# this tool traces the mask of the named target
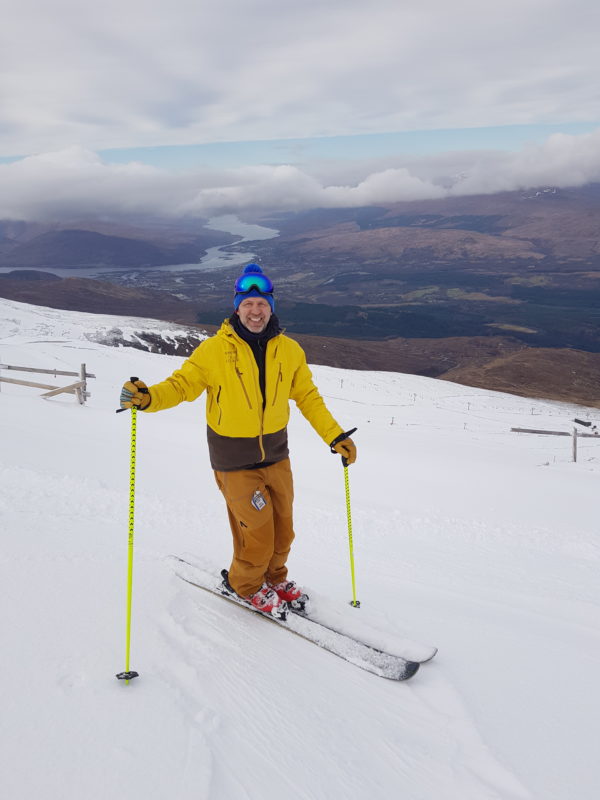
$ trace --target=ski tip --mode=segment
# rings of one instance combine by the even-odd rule
[[[420,664],[426,663],[430,661],[436,656],[438,652],[438,648],[437,647],[433,647],[431,651],[431,654],[426,658],[420,659]]]
[[[420,662],[407,661],[400,674],[397,678],[397,680],[407,680],[413,677],[418,671],[420,667]]]

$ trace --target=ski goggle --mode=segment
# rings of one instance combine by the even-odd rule
[[[245,294],[255,289],[262,294],[273,294],[274,288],[272,281],[263,273],[246,273],[237,279],[235,286],[235,293]]]

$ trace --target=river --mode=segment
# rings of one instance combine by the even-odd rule
[[[210,248],[198,263],[165,265],[150,267],[87,267],[60,268],[50,267],[28,267],[37,271],[52,273],[60,277],[70,277],[105,278],[111,274],[117,273],[122,276],[133,271],[146,273],[153,272],[178,272],[198,271],[203,272],[238,266],[252,261],[255,256],[253,252],[228,252],[229,244]],[[271,239],[280,235],[278,230],[244,222],[233,214],[212,217],[203,227],[213,230],[223,231],[242,237],[234,244]],[[20,268],[10,267],[0,267],[0,273],[7,273]]]

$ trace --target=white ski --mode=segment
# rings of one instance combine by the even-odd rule
[[[418,671],[421,663],[400,656],[385,652],[337,630],[331,628],[307,615],[290,613],[285,620],[279,620],[254,608],[239,597],[224,590],[222,577],[177,556],[170,556],[169,558],[178,577],[190,585],[219,596],[240,607],[280,626],[357,666],[376,675],[398,681],[407,680]]]

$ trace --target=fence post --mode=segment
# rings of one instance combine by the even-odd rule
[[[84,404],[87,396],[86,367],[85,362],[80,365],[80,372],[79,377],[82,384],[77,390],[77,396],[80,404]]]
[[[576,427],[574,427],[573,430],[573,462],[577,462],[577,446],[578,432]]]

